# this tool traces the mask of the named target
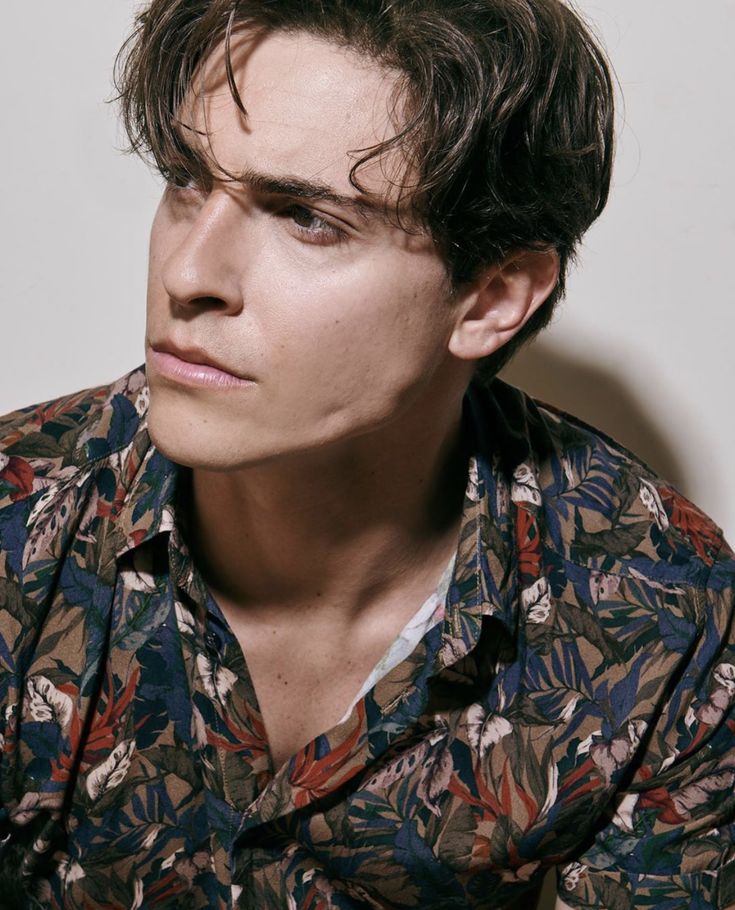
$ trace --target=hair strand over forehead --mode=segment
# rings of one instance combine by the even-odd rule
[[[518,249],[555,249],[562,265],[556,290],[508,343],[478,364],[477,378],[490,379],[516,352],[550,322],[555,306],[564,294],[566,273],[581,237],[602,211],[608,198],[614,149],[614,95],[610,66],[596,37],[569,3],[552,0],[152,0],[136,15],[135,26],[115,60],[114,79],[129,151],[152,160],[165,179],[200,178],[209,172],[209,164],[182,135],[178,116],[200,66],[217,46],[223,45],[226,80],[233,98],[242,114],[248,114],[237,87],[232,59],[232,44],[235,31],[303,31],[357,51],[398,74],[393,112],[398,133],[368,149],[355,149],[349,180],[360,190],[359,171],[364,164],[399,146],[407,163],[395,206],[395,221],[407,230],[417,220],[432,233],[455,289]]]

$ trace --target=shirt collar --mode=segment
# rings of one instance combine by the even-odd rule
[[[515,526],[511,505],[511,464],[528,452],[523,433],[509,425],[495,397],[496,385],[512,389],[496,379],[489,389],[471,383],[463,399],[462,432],[468,455],[468,474],[454,575],[448,592],[442,645],[437,656],[438,670],[454,664],[474,648],[482,631],[483,617],[491,617],[501,624],[511,638],[515,638],[517,622]]]
[[[189,470],[173,462],[161,453],[148,438],[148,447],[131,483],[117,516],[114,549],[115,558],[119,559],[127,553],[147,543],[161,533],[170,532],[174,529],[176,520],[175,505],[178,490],[182,484],[184,473]],[[147,425],[143,423],[139,431],[147,436]]]
[[[463,399],[462,416],[462,436],[466,447],[468,470],[457,556],[447,599],[440,664],[447,667],[473,648],[479,637],[483,617],[493,617],[515,638],[517,622],[517,547],[515,539],[515,511],[512,506],[513,476],[520,466],[538,474],[533,443],[540,427],[531,401],[522,391],[496,378],[486,387],[471,383]],[[148,446],[117,515],[114,550],[116,559],[162,534],[173,531],[179,518],[174,510],[177,493],[190,480],[190,471],[167,458],[148,440]],[[138,432],[148,434],[144,419]]]

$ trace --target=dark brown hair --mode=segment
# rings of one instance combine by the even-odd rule
[[[118,53],[113,74],[129,144],[126,150],[151,157],[166,179],[184,179],[207,172],[203,159],[182,138],[175,118],[200,63],[224,39],[227,77],[236,104],[247,113],[234,82],[229,43],[234,29],[305,31],[351,47],[402,73],[395,103],[404,103],[404,121],[396,137],[364,151],[350,171],[350,181],[360,191],[356,171],[362,164],[400,143],[417,183],[402,187],[395,208],[400,225],[406,205],[432,235],[446,263],[453,289],[458,289],[516,249],[557,249],[561,263],[560,279],[553,293],[509,342],[477,365],[476,379],[489,380],[518,350],[550,322],[556,302],[564,295],[566,272],[579,240],[607,202],[613,157],[613,90],[610,69],[602,49],[578,14],[559,0],[153,0],[136,17],[135,28]]]

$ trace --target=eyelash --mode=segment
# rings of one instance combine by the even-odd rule
[[[281,217],[290,217],[297,234],[307,242],[316,245],[336,245],[348,241],[349,234],[312,209],[302,204],[293,202],[281,207],[275,205],[269,207],[274,214]],[[189,180],[185,181],[181,178],[173,178],[167,181],[170,188],[175,194],[182,194],[188,191],[200,191],[194,181]],[[320,227],[318,230],[310,230],[297,223],[294,216],[300,213],[319,223]]]
[[[308,242],[323,244],[336,244],[344,242],[348,239],[347,233],[308,207],[297,203],[293,203],[279,210],[278,214],[282,216],[291,217],[294,226],[299,234],[306,238],[310,238]],[[294,213],[303,213],[321,225],[320,229],[316,231],[308,229],[297,223],[294,217]]]

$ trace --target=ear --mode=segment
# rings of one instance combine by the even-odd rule
[[[459,359],[470,360],[486,357],[502,346],[516,334],[550,295],[558,283],[560,264],[556,250],[545,251],[521,250],[513,253],[501,263],[488,269],[461,294],[458,306],[458,318],[449,342],[449,350]]]

